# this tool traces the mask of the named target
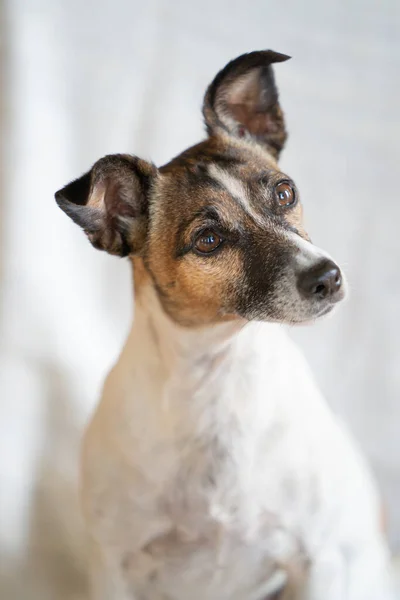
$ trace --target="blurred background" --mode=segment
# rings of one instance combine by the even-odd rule
[[[390,540],[394,553],[400,553],[400,234],[399,166],[400,162],[400,3],[396,0],[311,0],[275,2],[265,0],[231,1],[114,0],[101,2],[70,0],[3,0],[0,4],[1,113],[0,228],[0,597],[9,600],[75,600],[85,597],[85,556],[76,485],[79,441],[83,427],[98,398],[103,378],[121,349],[131,317],[131,277],[127,262],[95,251],[75,225],[56,207],[52,194],[106,153],[131,152],[161,164],[204,136],[200,108],[205,87],[226,61],[248,50],[269,48],[292,55],[294,59],[275,68],[290,135],[281,165],[297,181],[304,202],[307,228],[316,243],[331,253],[346,270],[351,288],[350,299],[331,320],[293,331],[307,355],[319,383],[333,409],[343,417],[368,456],[387,502]]]

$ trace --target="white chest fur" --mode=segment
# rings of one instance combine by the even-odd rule
[[[179,329],[164,316],[150,295],[138,308],[134,326],[123,353],[105,385],[103,399],[86,436],[83,465],[84,498],[90,533],[102,550],[103,560],[115,586],[129,598],[184,600],[264,600],[291,570],[310,562],[312,575],[307,598],[320,599],[321,588],[342,559],[342,548],[354,555],[358,546],[374,540],[374,551],[383,561],[376,521],[377,504],[374,490],[363,464],[322,400],[302,358],[280,326],[263,324],[221,325],[211,331],[196,332]],[[355,593],[349,599],[368,599]],[[322,556],[326,570],[317,566]],[[342,585],[349,579],[346,567]],[[339,600],[334,594],[323,598]]]

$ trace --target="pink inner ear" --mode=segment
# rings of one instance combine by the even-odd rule
[[[273,115],[269,112],[263,112],[256,108],[253,103],[243,103],[239,104],[229,104],[229,109],[232,115],[242,126],[239,127],[238,132],[239,137],[243,137],[246,131],[253,135],[264,135],[278,132],[279,126],[274,119]]]
[[[121,182],[108,179],[104,199],[106,210],[110,217],[115,217],[117,216],[134,218],[139,216],[137,208],[133,203],[133,198],[136,191],[134,186],[130,181],[130,185],[126,185],[127,190]]]
[[[266,105],[265,90],[262,89],[259,69],[255,69],[230,85],[226,91],[225,99],[228,112],[240,125],[237,131],[239,137],[243,137],[246,131],[255,136],[261,136],[275,133],[279,131],[279,125],[276,123],[274,105]]]

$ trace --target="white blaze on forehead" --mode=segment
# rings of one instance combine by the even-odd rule
[[[208,169],[210,176],[226,189],[232,197],[233,197],[243,205],[246,210],[249,205],[248,197],[248,193],[245,186],[242,181],[241,181],[229,173],[225,170],[218,167],[214,164],[210,164]]]
[[[208,168],[209,175],[222,186],[243,209],[255,222],[261,226],[265,226],[265,223],[261,215],[258,214],[251,205],[249,200],[248,191],[246,187],[241,180],[237,178],[225,170],[220,168],[214,164],[210,164]]]

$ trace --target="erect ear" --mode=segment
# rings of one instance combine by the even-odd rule
[[[56,202],[64,212],[84,230],[94,247],[121,256],[141,252],[147,233],[149,191],[153,180],[158,174],[155,166],[134,156],[126,155],[109,155],[97,161],[89,172],[55,193]]]
[[[221,71],[217,75],[207,90],[204,101],[203,112],[207,129],[210,135],[223,131],[240,138],[247,137],[267,146],[274,156],[278,157],[287,137],[283,114],[278,101],[278,93],[271,64],[288,60],[289,56],[269,50],[264,50],[242,55],[232,61]]]

